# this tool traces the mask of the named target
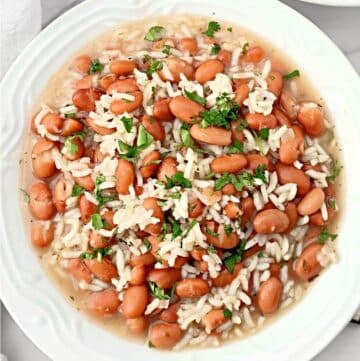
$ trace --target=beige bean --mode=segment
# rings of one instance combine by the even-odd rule
[[[176,287],[176,293],[179,297],[184,298],[194,298],[199,297],[206,294],[210,291],[210,288],[208,282],[201,278],[194,278],[190,279],[184,279],[179,282]]]
[[[290,222],[288,216],[283,212],[277,209],[268,209],[259,212],[255,217],[253,221],[253,226],[256,232],[261,234],[280,233],[284,232],[288,227]]]
[[[169,105],[171,100],[171,98],[166,98],[164,99],[160,99],[155,102],[153,106],[153,116],[161,121],[170,121],[174,119],[174,115],[171,113]]]
[[[110,86],[112,84],[116,81],[116,77],[114,74],[110,73],[101,77],[98,81],[98,85],[102,90],[107,91],[107,90]]]
[[[194,55],[197,53],[198,49],[197,43],[196,39],[187,37],[179,40],[178,47],[182,52],[189,52],[190,55]]]
[[[157,198],[153,197],[149,197],[151,198],[148,198],[143,201],[143,205],[145,209],[154,211],[153,212],[151,216],[159,219],[159,222],[155,224],[150,224],[145,227],[145,231],[151,234],[152,235],[159,235],[161,231],[162,223],[164,219],[164,213],[161,208],[158,204],[157,202]]]
[[[273,108],[273,112],[272,112],[274,116],[275,116],[277,120],[280,125],[284,125],[288,127],[291,127],[292,122],[290,120],[286,115],[278,106],[274,106]]]
[[[239,119],[237,120],[231,121],[231,127],[232,139],[241,142],[243,142],[245,137],[244,136],[243,132],[241,129],[241,120]]]
[[[216,173],[221,173],[225,172],[230,173],[236,173],[243,169],[246,165],[247,164],[247,160],[245,156],[241,154],[231,154],[229,155],[225,155],[219,156],[216,158],[211,162],[211,169]]]
[[[189,203],[189,217],[192,218],[196,218],[200,216],[203,212],[205,208],[205,206],[198,198],[193,201]]]
[[[185,61],[181,59],[174,57],[169,57],[165,59],[165,62],[169,70],[172,75],[173,79],[171,79],[167,78],[163,71],[159,72],[160,77],[164,80],[168,80],[173,81],[177,83],[180,81],[180,74],[183,73],[186,77],[187,79],[192,80],[194,79],[194,69],[192,65]]]
[[[92,275],[90,271],[82,260],[77,258],[75,258],[69,260],[68,270],[71,275],[78,281],[85,281],[86,283],[90,283],[92,279]]]
[[[255,171],[258,166],[265,166],[265,168],[268,168],[269,166],[269,161],[267,157],[259,154],[248,154],[246,155],[247,163],[247,168],[250,170]]]
[[[163,142],[165,138],[165,131],[163,126],[160,121],[150,116],[146,115],[144,115],[142,119],[142,124],[145,128],[147,132],[151,134],[155,140],[160,140],[158,141]]]
[[[276,97],[279,97],[281,93],[283,86],[283,77],[281,73],[277,71],[270,71],[269,75],[266,79],[266,80],[268,87],[268,91],[269,91],[276,95]]]
[[[193,138],[198,141],[204,143],[222,146],[231,145],[231,138],[232,134],[231,131],[220,127],[212,126],[205,128],[201,128],[198,124],[194,124],[190,129],[190,133]]]
[[[182,121],[191,124],[199,118],[201,112],[205,111],[204,107],[198,103],[183,96],[177,96],[172,98],[169,104],[170,112],[176,117]]]
[[[72,99],[73,104],[79,109],[88,112],[94,111],[95,109],[95,101],[99,100],[102,93],[100,90],[92,88],[87,88],[89,89],[80,89],[74,92]]]
[[[63,149],[64,155],[67,159],[72,161],[80,159],[84,154],[85,150],[85,147],[83,143],[79,137],[72,138],[74,139],[69,140],[72,144],[74,149],[73,150],[72,152],[69,152],[67,148],[67,147],[64,146]]]
[[[195,74],[195,79],[201,84],[203,84],[215,78],[216,74],[221,73],[224,71],[224,64],[219,60],[215,59],[211,59],[204,62],[196,69]]]
[[[289,219],[289,225],[286,231],[284,232],[286,233],[290,232],[296,225],[298,220],[298,213],[296,204],[293,202],[288,202],[288,203],[285,208],[285,212],[287,215]]]
[[[122,158],[120,158],[115,172],[116,182],[116,188],[117,192],[123,195],[125,195],[129,193],[129,187],[134,183],[135,177],[135,173],[133,164],[129,161]]]
[[[224,225],[220,224],[217,229],[216,231],[215,227],[215,223],[211,221],[208,221],[207,224],[206,228],[218,234],[217,236],[211,235],[205,228],[205,233],[207,238],[207,242],[213,245],[218,248],[225,249],[230,249],[235,248],[238,244],[240,240],[236,232],[233,232],[228,235],[226,233],[224,229]]]
[[[168,308],[161,312],[160,317],[159,315],[160,320],[170,323],[176,323],[178,319],[177,311],[178,311],[180,304],[180,302],[176,302],[168,307]]]
[[[110,259],[106,258],[102,258],[100,263],[98,259],[87,259],[84,261],[89,270],[93,273],[96,277],[105,282],[110,282],[112,278],[116,278],[118,277],[118,273],[116,267],[111,261]]]
[[[254,113],[254,114],[249,113],[245,115],[245,119],[251,129],[259,130],[263,128],[266,128],[271,129],[276,127],[277,125],[277,121],[274,115],[271,114],[266,116],[262,114],[258,113]]]
[[[280,104],[282,109],[286,115],[288,117],[292,120],[296,119],[297,111],[297,104],[295,99],[289,91],[283,90],[281,94],[280,100]]]
[[[274,277],[270,277],[268,280],[262,283],[256,296],[256,302],[259,309],[262,314],[266,315],[274,313],[278,309],[281,296],[283,288],[283,286],[281,282],[278,278]]]
[[[161,323],[157,323],[152,325],[149,331],[149,339],[153,346],[160,349],[169,349],[176,345],[180,340],[182,336],[182,332],[178,324],[174,323],[167,323],[163,322]]]
[[[317,256],[323,246],[322,244],[318,243],[312,243],[304,249],[302,253],[299,257],[294,264],[294,270],[299,279],[303,281],[308,281],[318,275],[322,268],[318,260],[317,261]]]
[[[293,162],[297,160],[300,154],[300,152],[298,148],[298,143],[297,139],[293,138],[288,139],[284,140],[286,141],[282,141],[279,149],[279,153],[280,161],[284,164],[290,165],[294,163]]]
[[[64,119],[61,131],[61,135],[65,137],[73,135],[74,133],[82,131],[84,126],[80,121],[71,118],[67,118],[65,119]]]
[[[130,266],[135,267],[141,265],[150,266],[156,263],[156,259],[152,253],[149,252],[138,256],[134,255],[131,256],[130,261]]]
[[[170,177],[177,173],[177,163],[175,159],[175,158],[170,157],[166,157],[161,163],[158,170],[157,175],[157,179],[162,182],[167,182],[167,177]]]
[[[231,61],[231,52],[227,51],[229,50],[221,49],[218,54],[217,57],[217,59],[221,61],[226,67],[230,65]]]
[[[250,91],[249,86],[246,84],[242,84],[238,86],[235,91],[235,96],[234,101],[240,106],[242,106],[245,99],[247,99],[249,95]]]
[[[297,207],[299,214],[303,215],[303,216],[312,214],[319,210],[325,199],[325,195],[324,191],[320,188],[313,188],[313,189],[309,191],[299,203]]]
[[[79,199],[79,208],[81,216],[81,219],[83,223],[88,223],[90,220],[91,216],[95,213],[96,213],[97,207],[96,205],[88,200],[87,199],[84,195],[81,195]]]
[[[304,127],[306,131],[310,136],[315,137],[321,136],[325,130],[325,124],[322,112],[318,107],[314,108],[315,107],[309,107],[305,105],[302,105],[298,113],[298,120]]]
[[[90,128],[91,128],[97,133],[101,135],[108,135],[114,133],[116,130],[116,128],[109,128],[97,125],[93,119],[89,117],[87,119],[86,117],[86,122]]]
[[[110,111],[117,115],[120,114],[127,112],[129,113],[134,111],[140,107],[142,103],[143,97],[142,92],[140,91],[136,91],[128,94],[134,96],[134,100],[128,101],[130,100],[119,99],[113,100],[110,105]]]
[[[90,234],[89,241],[90,246],[94,248],[103,248],[108,246],[110,241],[110,239],[101,235],[98,231],[94,230],[92,230]]]
[[[52,113],[48,113],[42,118],[41,122],[49,133],[54,134],[60,134],[63,126],[64,121],[65,120],[58,115],[59,114]]]
[[[149,152],[143,159],[143,164],[140,169],[141,176],[145,179],[147,179],[153,176],[157,171],[159,167],[159,162],[161,158],[160,152],[156,150]]]
[[[224,211],[227,217],[231,219],[237,219],[242,213],[242,212],[238,204],[233,202],[228,202],[224,208]]]
[[[126,79],[123,79],[114,81],[113,83],[109,85],[106,92],[111,95],[113,92],[124,93],[130,93],[135,92],[140,90],[134,78],[130,78]]]
[[[31,185],[28,191],[29,197],[29,205],[31,213],[38,219],[43,220],[49,220],[57,212],[53,203],[51,191],[49,187],[46,183],[41,182]]]
[[[205,327],[206,331],[208,332],[212,331],[224,323],[225,323],[226,319],[224,315],[224,310],[222,309],[213,309],[204,316],[203,316],[201,321]]]
[[[250,219],[255,209],[255,207],[253,199],[250,197],[245,197],[247,198],[242,198],[240,202],[242,212],[241,221],[242,225],[245,225]]]
[[[130,284],[133,285],[141,285],[145,283],[147,272],[147,267],[144,265],[137,265],[131,269],[131,273]]]
[[[148,289],[144,284],[139,286],[131,286],[125,290],[122,306],[122,310],[124,315],[127,319],[132,318],[140,317],[144,313],[148,300]]]
[[[226,195],[232,195],[236,194],[237,191],[236,190],[235,186],[233,184],[229,183],[230,184],[225,185],[221,190],[222,193]]]
[[[263,58],[265,54],[265,53],[262,47],[258,46],[253,46],[247,50],[245,54],[242,55],[240,59],[242,61],[240,62],[252,63],[256,63],[260,62]]]
[[[126,323],[128,330],[135,334],[141,334],[145,332],[147,328],[148,324],[148,323],[145,317],[142,316],[140,317],[128,319],[127,318]]]
[[[112,61],[111,61],[109,66],[110,72],[115,74],[119,76],[124,76],[132,74],[135,68],[136,68],[136,64],[134,61],[128,60],[114,60]]]
[[[178,269],[170,268],[166,268],[164,269],[154,269],[150,271],[147,277],[147,280],[156,283],[157,286],[163,289],[167,289],[172,287],[175,283],[181,279],[181,271]]]
[[[32,160],[32,165],[34,176],[38,178],[48,178],[53,176],[57,171],[56,167],[55,162],[52,156],[52,149],[56,146],[55,143],[44,138],[39,138],[33,147],[31,156]]]
[[[215,190],[211,187],[205,187],[207,188],[203,188],[201,192],[202,194],[206,199],[208,205],[211,205],[221,200],[222,195],[221,191],[213,191]]]
[[[54,233],[55,227],[54,223],[50,223],[49,225],[45,225],[42,223],[37,221],[33,221],[31,225],[31,240],[33,245],[41,248],[46,247],[51,243],[54,238]]]
[[[63,177],[61,177],[57,182],[55,185],[54,189],[53,198],[54,204],[56,208],[59,213],[64,213],[66,208],[66,200],[70,195],[71,197],[71,193],[67,184]]]
[[[225,268],[222,269],[222,270],[217,277],[211,280],[212,286],[215,287],[224,287],[230,284],[236,277],[240,271],[243,267],[242,263],[237,263],[234,268],[233,273],[231,273]]]
[[[74,180],[76,183],[77,184],[83,188],[88,191],[93,191],[95,187],[95,183],[91,175],[86,175],[88,176],[78,177],[74,177]]]
[[[73,59],[71,66],[72,69],[78,72],[83,74],[87,74],[90,68],[91,64],[91,60],[90,56],[86,55],[81,55]]]
[[[295,183],[297,186],[297,193],[300,195],[304,195],[310,190],[311,184],[309,176],[304,173],[303,171],[296,168],[292,166],[289,166],[279,163],[276,164],[276,169],[280,184]]]
[[[87,307],[90,312],[94,315],[98,316],[102,316],[116,313],[120,305],[120,301],[118,297],[118,292],[114,289],[110,288],[102,291],[92,293],[87,297],[86,302]]]

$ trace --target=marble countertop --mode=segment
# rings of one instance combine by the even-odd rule
[[[359,74],[360,72],[360,7],[355,8],[326,7],[302,2],[294,0],[283,0],[283,2],[299,12],[309,19],[328,35],[343,52],[348,58]],[[1,352],[6,355],[9,361],[50,361],[21,331],[3,306],[1,306]],[[314,361],[350,361],[358,359],[360,352],[360,326],[356,324],[350,323],[344,329],[318,356],[315,357]],[[71,5],[81,2],[81,0],[64,0],[60,1],[48,0],[42,0],[43,16],[43,26],[45,26],[61,13],[64,9],[64,3]]]

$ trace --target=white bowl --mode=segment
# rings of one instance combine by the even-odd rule
[[[305,18],[276,0],[244,0],[240,1],[158,0],[89,0],[76,7],[55,21],[36,37],[17,59],[3,80],[1,87],[1,216],[1,268],[2,272],[1,293],[2,299],[10,313],[29,338],[53,360],[145,360],[252,360],[308,360],[328,344],[350,319],[360,300],[360,269],[359,265],[360,245],[358,233],[360,193],[359,189],[360,169],[357,163],[359,159],[360,87],[358,76],[343,55],[323,33]],[[32,105],[52,74],[79,48],[96,35],[121,22],[154,15],[168,14],[173,12],[209,15],[215,14],[216,18],[229,20],[256,31],[269,39],[297,60],[302,70],[310,76],[327,103],[336,123],[343,148],[345,167],[347,171],[344,206],[338,245],[340,262],[321,275],[309,293],[299,304],[262,331],[248,338],[213,349],[203,349],[174,353],[161,352],[118,338],[88,321],[71,307],[42,271],[25,232],[19,205],[19,160],[21,156],[22,139],[27,131]]]
[[[320,5],[334,6],[343,7],[353,7],[360,6],[360,0],[301,0],[299,1],[305,2],[312,3]]]

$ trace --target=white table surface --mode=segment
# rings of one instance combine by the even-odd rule
[[[313,22],[331,38],[349,59],[359,74],[360,72],[360,7],[353,8],[325,7],[301,2],[295,0],[283,0],[283,2],[301,13]],[[9,361],[50,361],[22,332],[12,319],[2,304],[1,306],[1,352],[6,355]],[[345,328],[313,361],[348,361],[359,360],[360,354],[360,326],[355,324],[349,324]],[[42,0],[43,10],[43,26],[45,26],[61,12],[65,1]],[[80,0],[74,2],[82,2]]]

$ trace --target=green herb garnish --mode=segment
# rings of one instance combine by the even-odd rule
[[[208,253],[213,254],[217,254],[217,251],[213,245],[211,244],[208,248],[208,250],[207,248]]]
[[[146,72],[148,76],[150,76],[154,73],[161,70],[163,68],[163,64],[162,61],[156,59],[150,58],[149,61],[149,67]]]
[[[192,220],[186,229],[183,235],[183,239],[184,238],[188,235],[191,230],[198,222],[197,220]]]
[[[241,261],[242,259],[242,257],[247,241],[246,239],[242,239],[239,246],[235,249],[235,253],[227,257],[223,260],[223,262],[228,272],[232,274],[234,270],[235,264]]]
[[[161,26],[152,26],[148,31],[144,39],[149,41],[154,42],[162,39],[165,33],[165,28]]]
[[[129,117],[122,116],[120,120],[121,120],[127,133],[130,133],[132,129],[133,125],[133,118]]]
[[[215,21],[210,21],[208,24],[207,30],[203,32],[203,34],[209,37],[214,37],[215,32],[219,31],[221,28],[219,23]]]
[[[250,46],[248,42],[247,42],[243,45],[242,50],[242,54],[246,54],[248,51]]]
[[[267,140],[269,137],[269,129],[267,128],[263,128],[259,130],[258,135],[262,140]]]
[[[232,32],[233,28],[232,30],[232,27],[228,27],[227,30],[228,32]]]
[[[73,142],[74,138],[74,136],[71,136],[66,138],[64,144],[65,147],[67,152],[72,155],[76,154],[78,152],[79,148],[77,144]]]
[[[227,224],[224,226],[224,230],[227,236],[230,236],[233,231],[233,227],[229,224]]]
[[[237,140],[235,140],[233,144],[228,147],[228,152],[229,154],[242,153],[244,152],[243,145],[244,144]]]
[[[245,119],[241,119],[240,122],[240,124],[236,126],[235,130],[240,131],[244,130],[247,126],[248,128],[248,124],[246,120]]]
[[[206,103],[206,99],[202,97],[199,96],[195,91],[191,92],[184,89],[184,93],[186,96],[188,98],[202,105],[205,105]]]
[[[223,311],[223,313],[224,317],[230,319],[232,317],[232,313],[229,309],[225,308]]]
[[[172,232],[172,239],[174,239],[182,234],[182,230],[180,226],[180,223],[176,221],[170,217],[168,219],[169,223],[170,221]]]
[[[221,49],[221,48],[218,44],[214,44],[211,49],[210,54],[210,55],[214,55],[218,54]]]
[[[95,189],[94,193],[97,201],[98,203],[97,207],[98,209],[108,202],[112,201],[114,199],[112,196],[106,195],[103,194],[104,191],[100,189],[100,184],[106,181],[106,180],[105,176],[101,175],[99,176],[97,176],[95,182]]]
[[[155,347],[151,341],[149,339],[148,343],[148,347],[151,348],[155,348]]]
[[[219,234],[216,232],[212,230],[208,227],[206,227],[206,230],[205,230],[208,235],[215,237],[219,237]]]
[[[329,181],[335,181],[335,179],[339,176],[342,169],[342,166],[335,160],[331,162],[331,175],[326,178]]]
[[[19,188],[19,189],[23,195],[24,201],[27,203],[29,203],[30,199],[29,193],[25,190],[21,188]]]
[[[68,118],[77,119],[77,114],[75,113],[67,113],[63,115],[66,117],[64,118]]]
[[[152,296],[161,300],[166,300],[170,299],[170,296],[165,293],[165,290],[157,286],[155,282],[153,282],[149,281],[148,283],[150,291],[151,296]]]
[[[321,232],[319,236],[318,237],[318,242],[322,244],[323,244],[328,240],[334,241],[337,237],[337,234],[333,234],[329,233],[327,227],[324,227]]]
[[[335,199],[330,199],[329,198],[328,203],[331,209],[336,210],[337,208],[337,203]]]
[[[143,242],[149,252],[151,250],[152,246],[150,242],[146,237],[144,240],[143,238]]]
[[[84,194],[84,188],[77,184],[75,184],[72,190],[72,196],[74,197],[79,196],[83,194]]]
[[[113,249],[110,247],[104,247],[106,248],[101,248],[95,249],[91,252],[87,252],[81,253],[80,258],[81,259],[91,260],[92,259],[97,259],[98,262],[101,262],[103,257],[114,254],[113,253]]]
[[[191,182],[189,179],[185,178],[183,172],[178,172],[176,173],[170,177],[166,176],[166,179],[167,181],[165,185],[165,189],[168,189],[178,186],[186,188],[191,188],[192,186]]]
[[[99,59],[94,59],[93,61],[92,59],[91,65],[88,72],[90,74],[99,73],[103,70],[104,66],[104,65],[100,63]]]
[[[262,164],[264,165],[258,165],[256,168],[254,177],[260,179],[265,183],[267,182],[265,174],[266,165]]]
[[[162,53],[167,54],[165,55],[170,55],[170,51],[171,47],[170,45],[165,45],[163,51],[162,49]]]
[[[295,77],[299,77],[300,75],[299,69],[298,71],[297,69],[287,74],[283,75],[283,77],[286,81],[287,80],[291,79]]]
[[[92,227],[96,230],[102,229],[104,225],[103,221],[100,215],[101,214],[96,213],[91,216],[91,221]]]

